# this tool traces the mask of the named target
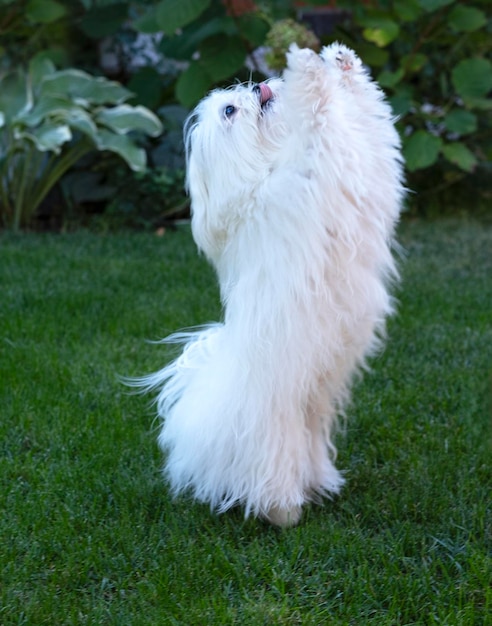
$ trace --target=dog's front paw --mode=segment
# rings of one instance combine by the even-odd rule
[[[296,44],[292,44],[289,49],[286,56],[287,58],[287,65],[288,69],[295,73],[308,74],[312,76],[320,67],[320,59],[317,53],[308,48],[299,48]]]
[[[324,47],[321,53],[321,57],[328,66],[344,73],[352,73],[358,71],[361,66],[361,61],[352,50],[341,44],[335,43],[328,46]]]

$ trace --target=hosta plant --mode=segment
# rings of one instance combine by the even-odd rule
[[[115,152],[135,171],[143,171],[146,166],[146,154],[131,134],[158,135],[162,129],[160,120],[151,112],[142,106],[132,106],[125,103],[132,94],[120,84],[73,69],[57,70],[49,59],[38,56],[33,59],[26,70],[19,68],[0,77],[0,217],[2,225],[16,230],[28,224],[42,201],[57,182],[81,157],[94,150]]]

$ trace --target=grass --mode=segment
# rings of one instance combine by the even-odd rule
[[[300,527],[282,532],[252,519],[244,520],[240,509],[217,517],[183,497],[172,501],[161,478],[153,411],[145,397],[127,395],[117,376],[143,374],[161,367],[168,356],[166,348],[144,341],[161,337],[178,328],[217,319],[220,313],[213,273],[194,249],[187,229],[161,237],[139,234],[96,236],[88,234],[0,236],[0,430],[0,623],[4,625],[209,625],[434,624],[454,626],[492,624],[491,557],[492,226],[465,220],[403,223],[399,235],[408,255],[402,266],[399,315],[390,322],[388,348],[373,363],[373,372],[355,387],[346,436],[339,439],[339,466],[346,469],[348,484],[339,499],[307,510]]]

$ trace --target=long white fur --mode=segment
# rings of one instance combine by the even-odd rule
[[[302,505],[316,497],[338,493],[344,480],[335,466],[334,425],[348,399],[351,379],[377,347],[393,304],[387,287],[397,275],[391,251],[393,235],[403,196],[400,144],[388,104],[353,52],[337,43],[323,49],[321,55],[292,46],[283,78],[268,82],[275,98],[262,109],[257,95],[249,84],[213,92],[200,103],[188,122],[185,137],[188,149],[187,180],[193,211],[192,228],[195,241],[217,270],[224,310],[224,322],[170,339],[186,343],[181,356],[162,370],[137,382],[147,389],[158,388],[157,410],[163,421],[158,443],[167,454],[166,473],[174,492],[189,490],[198,501],[208,502],[220,512],[241,503],[247,514],[259,515],[283,526],[298,522]],[[224,113],[228,104],[236,108],[230,118]]]

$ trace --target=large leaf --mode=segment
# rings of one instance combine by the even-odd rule
[[[476,109],[488,111],[492,111],[492,98],[467,98],[466,101],[467,106]]]
[[[210,4],[210,0],[162,0],[157,6],[156,15],[158,24],[163,31],[167,34],[173,34],[176,30],[185,26],[201,15]]]
[[[101,124],[108,127],[115,132],[119,134],[125,134],[132,131],[139,131],[152,136],[158,136],[162,131],[162,125],[159,119],[149,110],[141,106],[134,107],[126,104],[124,104],[110,108],[105,108],[99,111],[96,116],[96,121]]]
[[[37,126],[47,118],[57,113],[77,108],[71,100],[59,95],[44,95],[38,100],[32,109],[22,112],[16,117],[16,121],[25,124],[26,126],[33,127]]]
[[[444,121],[446,127],[449,131],[463,135],[475,132],[477,128],[477,116],[471,112],[461,109],[457,109],[449,112],[446,116]]]
[[[56,72],[56,68],[52,61],[42,54],[38,54],[33,57],[29,63],[29,75],[33,85],[34,86],[40,83],[44,77]]]
[[[395,0],[393,4],[394,9],[400,20],[405,21],[414,21],[418,18],[421,13],[422,9],[418,0]]]
[[[95,6],[88,11],[81,20],[80,25],[81,30],[89,37],[96,39],[100,39],[113,34],[117,32],[128,16],[128,3],[115,3],[108,6]]]
[[[389,56],[389,52],[371,43],[361,40],[354,44],[354,48],[360,58],[364,60],[364,62],[371,67],[382,67],[387,63]]]
[[[215,35],[223,34],[237,36],[237,28],[235,22],[231,17],[221,16],[209,20],[203,24],[197,23],[191,24],[186,28],[182,34],[170,37],[164,37],[159,45],[159,49],[166,57],[170,58],[187,60],[191,58],[193,54],[204,40]]]
[[[374,43],[380,47],[384,47],[393,41],[398,37],[400,30],[399,25],[394,21],[385,17],[372,17],[364,20],[363,24],[365,27],[363,31],[363,35],[366,40]]]
[[[414,53],[403,56],[401,59],[401,65],[406,71],[411,72],[417,72],[421,70],[423,66],[428,62],[428,58],[425,54],[419,53]]]
[[[471,59],[465,59],[459,62],[452,72],[451,78],[454,86],[459,95],[464,99],[484,98],[492,88],[492,64],[489,60],[482,58],[473,58]]]
[[[142,33],[149,34],[153,34],[157,33],[161,31],[157,18],[157,6],[151,6],[146,8],[145,12],[141,14],[138,18],[132,21],[132,26],[137,30]]]
[[[57,94],[77,100],[87,104],[119,104],[129,98],[132,94],[119,83],[100,77],[96,78],[80,70],[68,69],[67,70],[59,71],[52,75],[45,78],[42,83],[42,94]]]
[[[199,62],[193,61],[185,71],[180,76],[176,84],[176,95],[180,103],[187,107],[192,107],[204,96],[206,92],[211,86],[213,81]]]
[[[443,7],[453,3],[455,0],[418,0],[423,9],[429,12],[432,12]]]
[[[35,23],[50,23],[55,21],[66,15],[67,11],[63,4],[54,0],[29,0],[25,8],[25,15],[28,20]]]
[[[383,87],[389,87],[391,88],[395,86],[400,82],[404,75],[404,71],[401,67],[397,71],[393,72],[386,70],[380,73],[377,79],[379,84]]]
[[[200,51],[200,60],[208,75],[211,76],[214,82],[218,82],[226,79],[230,77],[241,68],[244,64],[247,52],[242,42],[237,38],[218,35],[210,38],[203,42],[199,49]]]
[[[454,7],[449,16],[448,22],[456,32],[471,32],[479,29],[487,23],[487,18],[484,12],[474,7],[467,7],[459,4]]]
[[[257,47],[263,44],[271,26],[263,17],[255,13],[247,13],[239,17],[237,21],[240,33],[246,39],[255,47]]]
[[[98,134],[99,130],[88,112],[82,109],[73,107],[70,109],[59,111],[55,114],[55,121],[64,123],[72,129],[80,132],[88,137],[96,144],[98,143]]]
[[[446,159],[465,171],[472,172],[475,168],[477,164],[477,160],[473,153],[461,142],[455,142],[442,146],[442,152]]]
[[[436,162],[442,143],[441,139],[423,130],[419,130],[404,140],[403,154],[406,162],[407,170],[412,171],[428,167]]]
[[[59,153],[63,145],[72,139],[72,134],[69,127],[64,124],[59,124],[52,122],[47,122],[36,128],[23,131],[18,129],[13,130],[15,139],[27,139],[33,142],[38,150],[43,152],[48,151]]]
[[[127,84],[128,89],[135,94],[135,100],[137,103],[152,109],[156,109],[159,105],[161,101],[163,88],[163,77],[153,67],[145,66],[133,72],[131,77]]]
[[[0,110],[3,114],[7,123],[24,111],[29,107],[29,102],[25,75],[20,69],[7,75],[0,79]]]
[[[107,150],[117,154],[123,158],[132,170],[137,171],[143,171],[146,167],[146,155],[145,150],[137,147],[128,136],[116,134],[108,130],[101,129],[99,133],[98,148],[101,150]]]
[[[411,95],[406,91],[398,92],[389,98],[389,102],[391,106],[394,116],[400,117],[406,114],[411,109],[413,105],[413,101]]]

